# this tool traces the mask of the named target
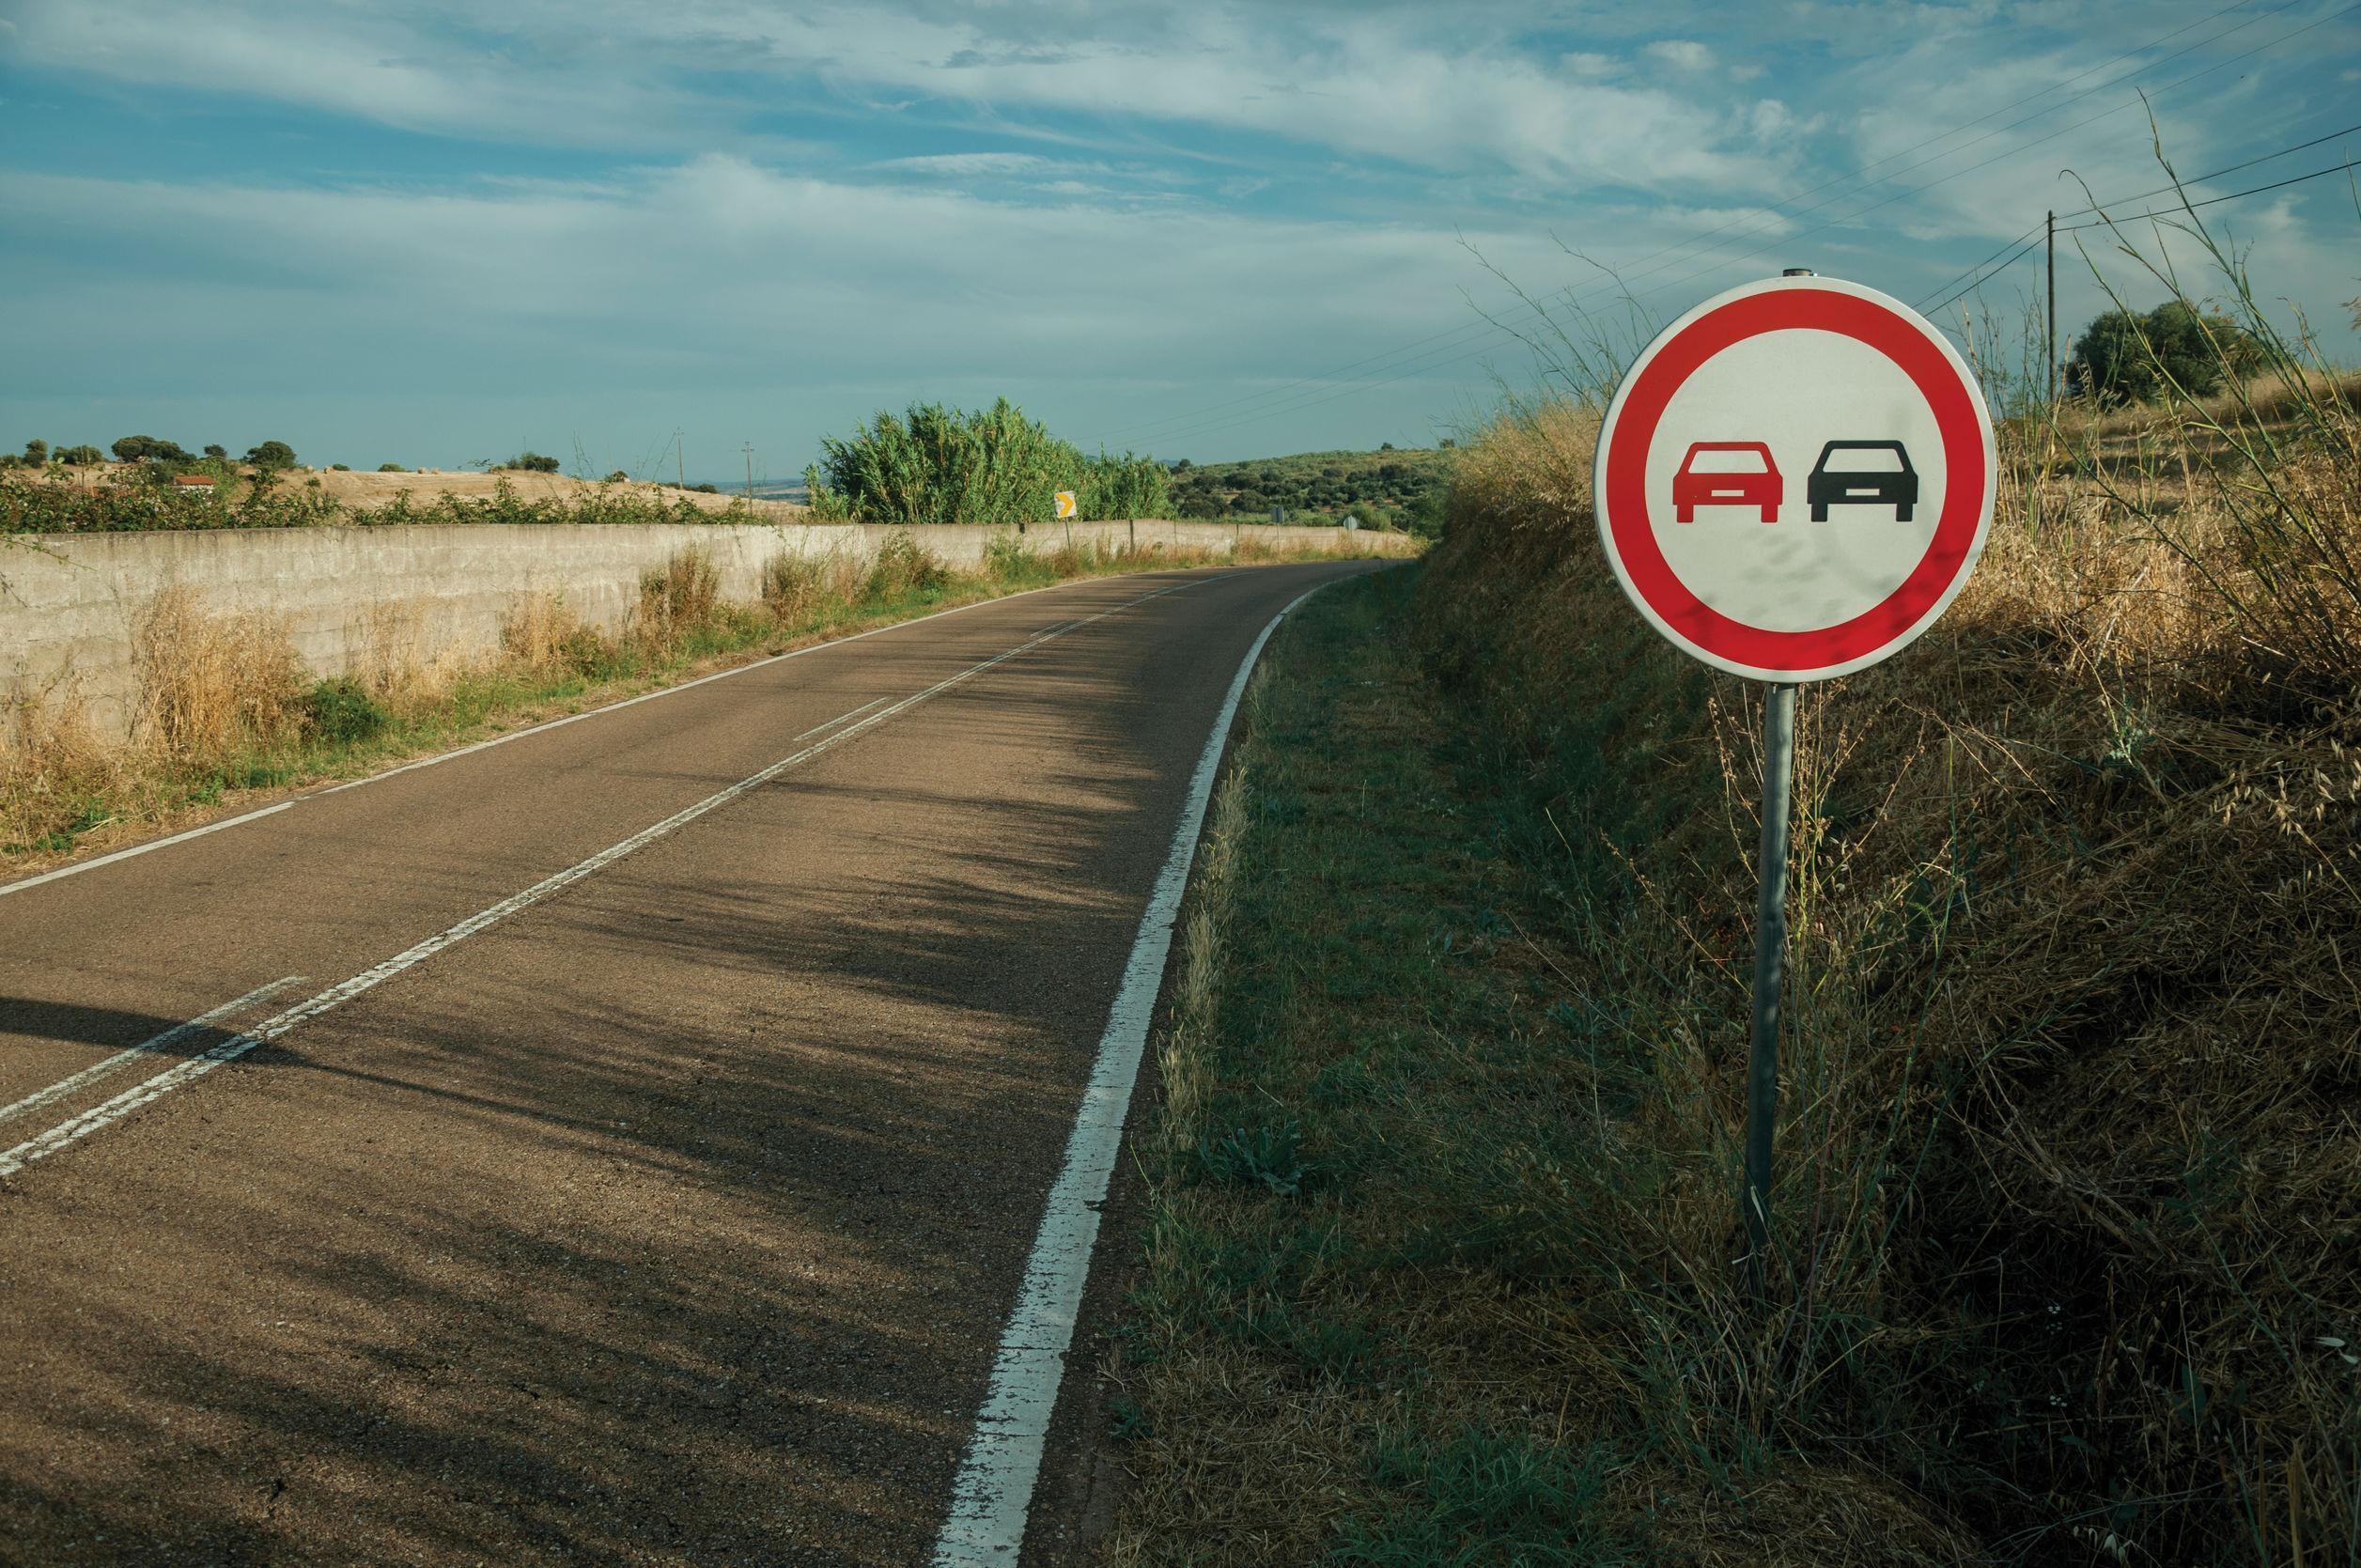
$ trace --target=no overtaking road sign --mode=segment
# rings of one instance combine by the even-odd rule
[[[1947,339],[1903,303],[1860,285],[1806,274],[1747,284],[1699,304],[1647,346],[1619,386],[1600,431],[1594,468],[1597,518],[1609,562],[1628,597],[1658,631],[1699,660],[1741,675],[1782,684],[1825,679],[1878,663],[1924,631],[1960,592],[1985,542],[1996,488],[1996,455],[1988,413],[1975,377]]]
[[[1996,448],[1977,380],[1946,339],[1905,305],[1862,286],[1794,272],[1706,300],[1649,344],[1621,382],[1603,421],[1593,467],[1598,524],[1611,569],[1641,614],[1677,647],[1719,669],[1765,681],[1762,840],[1741,1216],[1748,1275],[1760,1290],[1772,1254],[1773,1149],[1796,684],[1837,676],[1881,661],[1921,634],[1958,595],[1984,545],[1996,490]]]

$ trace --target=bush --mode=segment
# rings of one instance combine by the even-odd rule
[[[515,470],[535,473],[555,474],[560,471],[560,463],[558,458],[526,450],[503,466]]]
[[[48,443],[43,440],[36,438],[26,442],[24,452],[24,462],[30,466],[42,466],[47,462],[49,452]]]
[[[383,473],[402,473],[409,472],[403,465],[394,462],[386,462],[380,465],[377,472]]]
[[[2261,360],[2261,347],[2251,333],[2220,312],[2202,313],[2184,300],[2170,300],[2143,316],[2120,308],[2100,314],[2075,342],[2067,371],[2068,381],[2077,392],[2110,406],[2127,401],[2155,401],[2174,388],[2188,396],[2205,396],[2221,388],[2227,377],[2250,375]]]
[[[383,730],[391,721],[392,716],[360,683],[348,676],[317,682],[303,697],[302,706],[304,727],[311,736],[332,744],[351,744],[369,739]]]
[[[334,463],[330,465],[331,472],[350,472],[349,465],[341,463]]]
[[[970,413],[940,404],[912,404],[902,418],[879,410],[868,428],[849,440],[824,439],[822,462],[805,470],[813,506],[823,519],[881,523],[1021,525],[1053,520],[1055,492],[1073,490],[1080,518],[1156,516],[1164,509],[1170,473],[1154,460],[1131,457],[1088,458],[1002,397],[991,409]]]
[[[626,471],[618,469],[610,473],[606,477],[605,483],[623,483],[629,481],[629,475]]]
[[[281,441],[268,440],[248,450],[243,460],[262,470],[280,470],[294,467],[298,458],[291,446]]]
[[[696,492],[707,494],[716,494],[720,493],[718,486],[709,482],[696,484],[688,488]]]
[[[86,444],[78,444],[59,451],[55,454],[56,461],[71,466],[94,466],[104,461],[104,456],[97,446]]]
[[[913,595],[939,591],[948,581],[949,574],[941,560],[905,531],[896,531],[879,547],[864,588],[864,598],[889,601]]]

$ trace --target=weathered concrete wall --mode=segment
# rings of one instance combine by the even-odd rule
[[[812,525],[505,525],[482,524],[23,536],[0,543],[0,693],[77,691],[100,726],[125,727],[136,699],[130,629],[138,612],[167,587],[189,588],[211,613],[262,611],[281,618],[305,667],[320,676],[353,672],[369,654],[370,619],[398,606],[427,647],[468,655],[496,651],[506,620],[527,594],[559,592],[579,615],[611,632],[625,626],[643,574],[688,545],[709,551],[725,598],[756,599],[765,563],[779,554],[869,560],[891,528]],[[1148,520],[1071,524],[1073,540],[1228,551],[1241,536],[1286,548],[1359,546],[1408,551],[1401,536],[1347,535],[1343,529]],[[975,525],[920,529],[923,543],[953,566],[975,564],[998,531]],[[1034,528],[1025,543],[1045,551],[1066,541],[1065,523]]]

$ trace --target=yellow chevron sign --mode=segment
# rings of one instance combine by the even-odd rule
[[[1074,492],[1062,490],[1054,493],[1055,516],[1061,520],[1072,519],[1077,514],[1077,504]]]

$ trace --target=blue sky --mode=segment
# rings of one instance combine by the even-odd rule
[[[1873,4],[1160,4],[513,0],[505,5],[0,0],[0,277],[10,310],[0,441],[291,442],[307,461],[452,466],[533,447],[597,471],[651,471],[681,428],[693,478],[798,473],[819,439],[918,396],[973,405],[1003,392],[1073,440],[1207,459],[1450,435],[1535,379],[1530,352],[1481,317],[1566,287],[1624,333],[1602,263],[1660,320],[1730,284],[1802,264],[1925,302],[2043,215],[2157,186],[2149,112],[2179,170],[2200,175],[2361,123],[2361,9],[2340,0]],[[2331,177],[2208,210],[2245,251],[2260,293],[2307,313],[2332,359],[2357,357],[2347,302],[2361,291],[2353,191]],[[2194,194],[2229,193],[2361,157],[2354,133],[2229,175]],[[2082,322],[2101,304],[2088,263],[2061,246],[2061,322]],[[1992,308],[2021,312],[2040,285],[2038,251],[1983,288]],[[2165,292],[2098,243],[2089,254],[2144,304]]]

